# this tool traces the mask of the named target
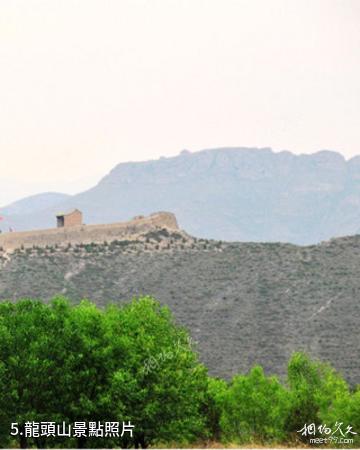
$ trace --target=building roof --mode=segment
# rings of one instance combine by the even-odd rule
[[[81,213],[81,211],[75,208],[75,209],[70,210],[70,211],[58,213],[57,212],[56,217],[61,217],[70,215],[74,213],[74,212],[78,212]]]

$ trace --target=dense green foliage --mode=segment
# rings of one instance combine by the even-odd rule
[[[275,377],[267,376],[259,365],[246,374],[238,374],[229,382],[208,376],[206,369],[199,361],[187,331],[176,325],[169,310],[150,297],[144,297],[122,306],[112,305],[103,310],[86,300],[73,307],[67,299],[57,297],[49,304],[31,300],[0,303],[0,446],[77,447],[99,447],[164,445],[198,443],[208,439],[241,444],[254,442],[265,443],[308,441],[309,437],[299,433],[305,424],[335,430],[340,421],[344,432],[351,426],[353,432],[360,433],[360,390],[352,392],[342,377],[328,365],[311,359],[304,353],[294,353],[289,362],[287,379],[281,382]],[[65,423],[101,421],[130,421],[135,426],[133,439],[128,433],[122,437],[80,437],[76,438],[54,437],[25,438],[19,434],[15,439],[10,436],[10,424],[17,421],[20,432],[28,421]],[[354,439],[353,447],[359,444],[359,436],[348,432],[346,437]],[[341,438],[341,430],[333,434]]]
[[[306,423],[314,423],[319,426],[323,423],[329,425],[335,425],[336,421],[343,417],[343,413],[339,415],[339,408],[344,402],[348,403],[350,395],[348,386],[341,376],[334,371],[329,365],[319,362],[313,361],[306,355],[302,353],[295,353],[288,364],[288,381],[291,400],[289,414],[287,420],[287,427],[289,431],[295,432],[300,429]]]
[[[207,382],[206,369],[198,362],[196,354],[192,350],[186,332],[175,325],[167,308],[161,307],[151,298],[146,297],[120,308],[113,306],[103,312],[88,301],[72,308],[66,299],[58,298],[53,300],[50,305],[28,300],[15,303],[0,303],[0,386],[1,438],[4,444],[9,436],[11,422],[17,422],[22,425],[27,421],[49,421],[73,423],[77,421],[131,421],[135,426],[134,440],[119,440],[91,438],[84,442],[66,442],[55,438],[36,439],[34,443],[42,447],[60,445],[81,446],[148,445],[156,440],[161,441],[175,440],[179,442],[192,440],[205,434],[205,419],[201,413]],[[33,445],[29,440],[20,445]]]
[[[332,447],[343,446],[345,439],[353,439],[352,445],[360,446],[360,389],[354,392],[350,392],[348,385],[340,375],[327,364],[309,359],[308,355],[299,352],[293,354],[289,362],[287,380],[282,385],[276,377],[267,377],[260,366],[255,367],[246,375],[236,375],[225,388],[221,380],[211,380],[209,392],[212,400],[211,417],[218,418],[220,440],[241,443],[257,442],[265,444],[275,442],[289,442],[294,445],[301,440],[305,443],[309,443],[309,438],[320,437],[334,439],[326,444]],[[305,427],[313,424],[316,430],[315,434],[304,434],[300,431]],[[351,427],[349,432],[347,426]]]
[[[226,438],[231,441],[249,442],[254,438],[264,441],[276,439],[279,440],[284,439],[286,412],[288,408],[288,402],[287,393],[285,389],[275,377],[266,377],[261,367],[257,366],[252,369],[248,375],[238,375],[234,377],[224,397],[223,412],[220,420],[221,428]]]

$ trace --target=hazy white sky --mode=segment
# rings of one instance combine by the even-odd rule
[[[45,190],[72,192],[87,188],[119,162],[148,159],[178,154],[184,147],[192,151],[219,146],[271,146],[275,151],[286,149],[299,153],[309,153],[322,149],[334,149],[349,157],[360,153],[360,0],[35,0],[0,0],[0,205],[24,195]]]

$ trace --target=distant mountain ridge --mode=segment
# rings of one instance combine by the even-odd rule
[[[33,229],[53,227],[55,223],[54,216],[57,211],[78,208],[83,211],[86,223],[108,223],[126,220],[138,214],[147,215],[155,211],[164,210],[174,212],[181,227],[191,234],[200,237],[234,241],[275,241],[302,244],[311,244],[334,237],[360,233],[360,155],[346,161],[341,154],[331,151],[322,151],[309,155],[295,155],[287,151],[276,153],[269,148],[254,149],[248,148],[222,148],[193,152],[183,151],[178,156],[143,162],[120,163],[94,187],[77,195],[55,198],[43,208],[31,208],[30,198],[23,212],[16,204],[0,210],[0,215],[10,212],[0,224],[0,228],[10,226],[16,230]]]
[[[55,205],[70,198],[71,196],[67,194],[52,192],[48,192],[46,193],[30,196],[15,202],[1,209],[1,213],[6,216],[22,215],[30,213],[34,213]]]

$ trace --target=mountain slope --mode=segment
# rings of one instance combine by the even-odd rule
[[[228,240],[253,241],[277,241],[304,244],[315,243],[332,237],[359,233],[360,227],[360,156],[347,161],[337,152],[323,151],[310,155],[295,155],[288,152],[275,153],[267,149],[229,148],[223,149],[205,150],[197,153],[183,152],[176,157],[136,163],[120,163],[92,189],[67,199],[58,206],[11,217],[10,221],[17,230],[49,227],[54,225],[54,216],[58,208],[64,210],[76,207],[84,211],[85,223],[105,223],[126,220],[137,214],[148,214],[157,210],[167,210],[176,214],[181,227],[195,236]]]
[[[172,309],[178,322],[187,326],[198,345],[201,357],[213,374],[228,378],[239,371],[245,371],[258,362],[262,364],[267,372],[284,375],[287,360],[294,350],[303,350],[332,364],[353,384],[360,383],[360,236],[336,239],[316,246],[300,247],[288,244],[226,243],[193,239],[182,233],[170,233],[165,230],[148,234],[136,242],[121,241],[100,245],[20,250],[11,255],[0,254],[0,299],[16,299],[26,297],[48,299],[57,294],[65,294],[75,301],[88,297],[103,306],[110,302],[123,302],[142,294],[153,295]]]
[[[53,192],[48,192],[27,197],[12,203],[5,207],[0,210],[2,215],[6,217],[9,216],[23,215],[28,214],[35,213],[56,205],[67,200],[71,197],[70,195],[61,193]]]

